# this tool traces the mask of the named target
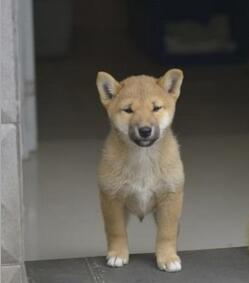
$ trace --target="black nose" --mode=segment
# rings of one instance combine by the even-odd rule
[[[146,138],[150,136],[152,131],[153,130],[149,127],[142,127],[140,128],[139,129],[139,134],[142,138]]]

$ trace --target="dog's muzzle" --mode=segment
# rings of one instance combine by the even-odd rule
[[[134,126],[129,128],[129,135],[130,139],[138,145],[138,146],[145,147],[151,146],[159,137],[159,128],[155,126],[144,126],[140,127],[138,126]]]

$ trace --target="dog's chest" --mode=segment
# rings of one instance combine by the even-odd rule
[[[142,150],[139,152],[137,152],[130,156],[125,167],[124,173],[126,181],[123,190],[127,197],[127,207],[134,213],[140,216],[142,216],[152,209],[155,203],[155,192],[159,189],[160,185],[160,171],[158,159],[156,154],[147,150]]]

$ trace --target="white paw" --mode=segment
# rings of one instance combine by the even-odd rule
[[[114,256],[107,256],[107,264],[108,266],[117,267],[122,267],[123,265],[128,263],[128,260],[120,257]]]
[[[165,263],[158,264],[158,266],[160,270],[164,270],[168,272],[177,272],[181,270],[182,269],[181,262],[179,260],[175,260],[175,261],[170,262],[166,264],[167,263],[163,264]]]

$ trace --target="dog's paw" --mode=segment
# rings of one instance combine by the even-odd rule
[[[177,272],[181,270],[182,268],[181,262],[180,258],[176,255],[168,258],[166,257],[163,259],[157,259],[157,264],[159,269],[162,270],[169,272]]]
[[[121,267],[126,264],[128,263],[129,259],[129,255],[127,251],[123,252],[108,252],[107,259],[107,265],[113,267]]]
[[[128,263],[128,259],[126,258],[124,258],[116,256],[107,256],[107,265],[113,267],[121,267],[126,264]]]

